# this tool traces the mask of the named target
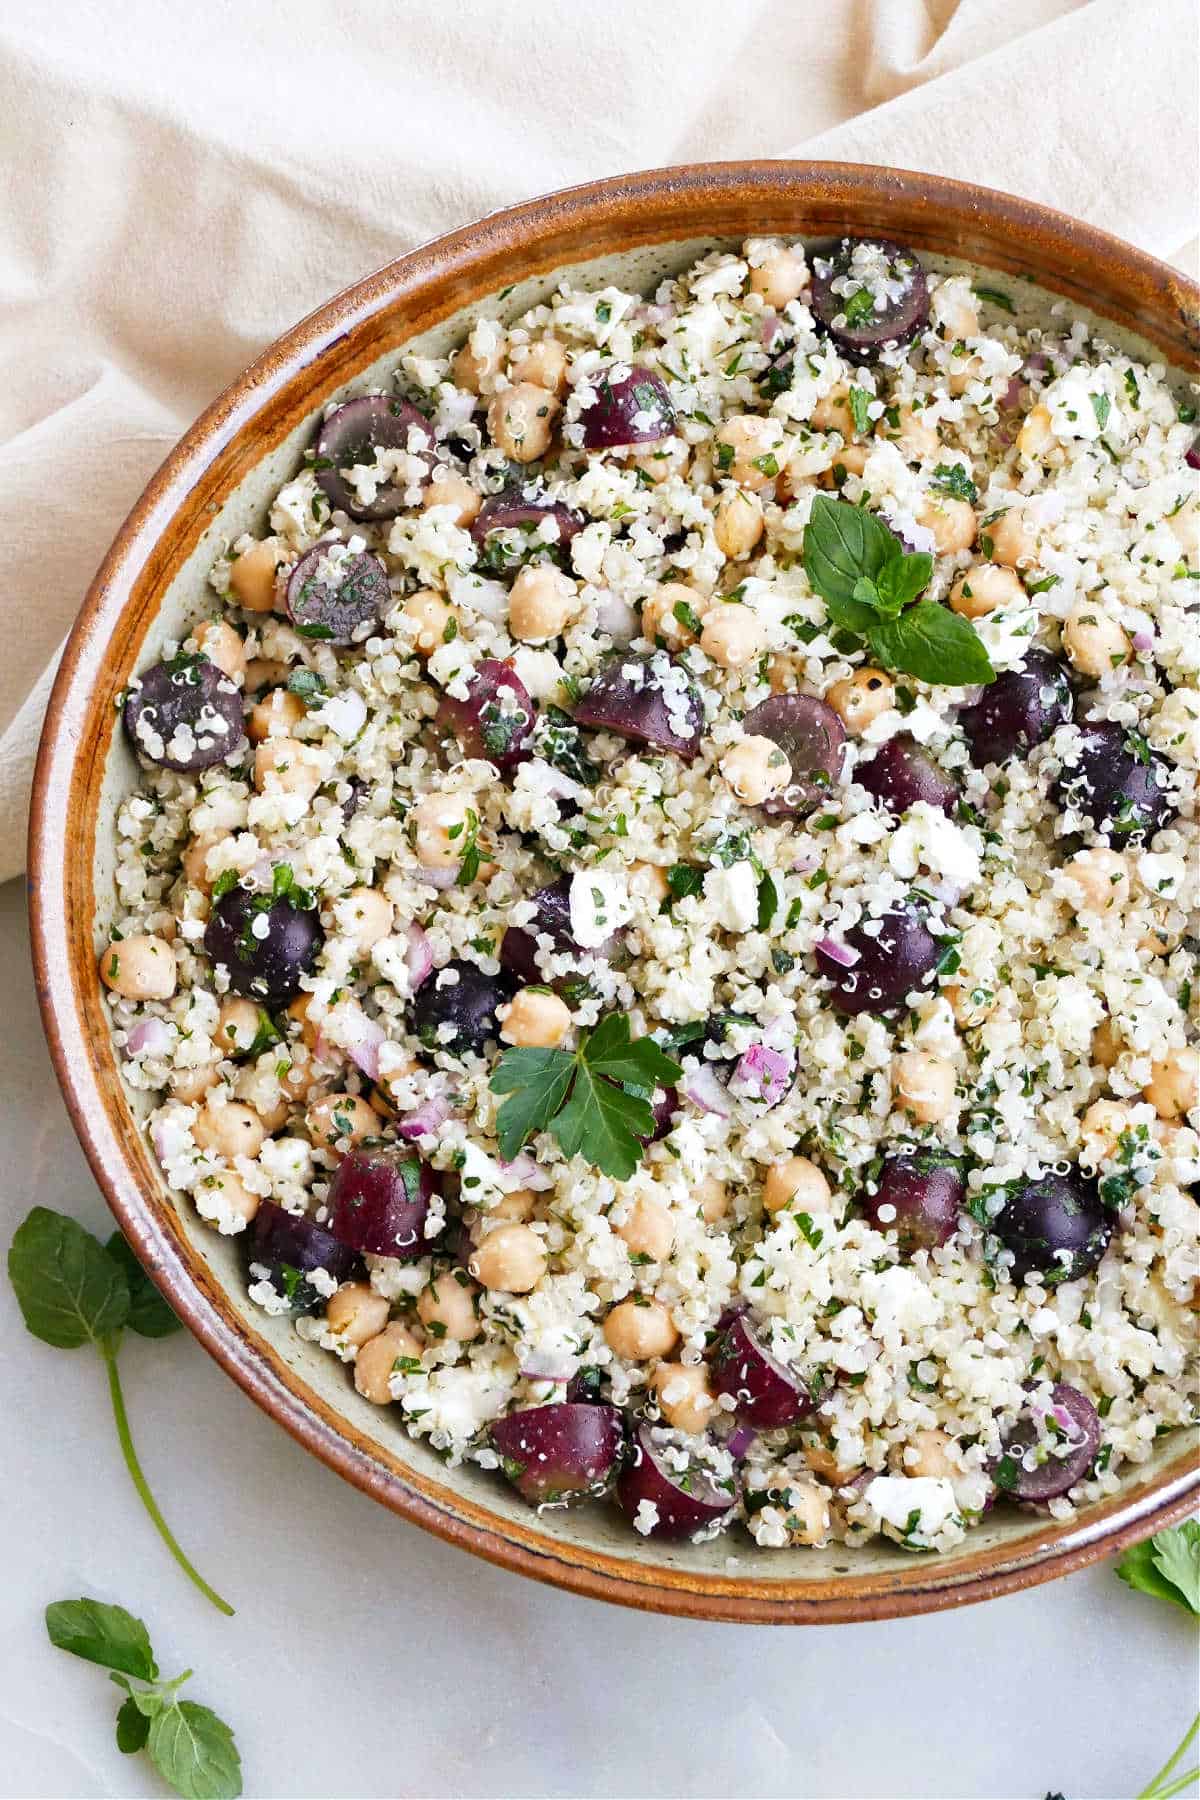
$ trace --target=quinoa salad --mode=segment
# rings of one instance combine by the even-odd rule
[[[487,308],[452,357],[400,353],[388,385],[331,406],[260,530],[222,547],[207,615],[116,697],[140,773],[120,811],[116,906],[98,962],[125,1081],[150,1096],[147,1129],[166,1179],[216,1232],[240,1235],[250,1299],[346,1365],[345,1382],[449,1461],[492,1469],[531,1505],[615,1504],[643,1536],[703,1541],[732,1527],[769,1549],[889,1539],[915,1552],[952,1549],[992,1507],[1035,1507],[1059,1519],[1104,1496],[1196,1412],[1197,1199],[1196,895],[1200,533],[1195,395],[1160,364],[1131,358],[1062,302],[1019,305],[998,278],[938,273],[897,243],[843,240],[821,249],[759,237],[641,293],[561,287],[511,324]]]

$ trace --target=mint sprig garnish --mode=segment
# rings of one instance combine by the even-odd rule
[[[185,1800],[237,1800],[242,1792],[240,1756],[231,1730],[209,1707],[179,1697],[179,1690],[191,1676],[190,1669],[171,1681],[161,1680],[145,1623],[121,1607],[85,1597],[51,1604],[45,1611],[46,1629],[52,1645],[109,1670],[111,1679],[126,1695],[115,1717],[116,1746],[124,1755],[146,1751],[159,1774]]]
[[[649,1037],[632,1040],[628,1015],[609,1013],[591,1033],[582,1034],[576,1050],[513,1048],[502,1053],[490,1080],[492,1092],[508,1096],[497,1113],[497,1135],[502,1156],[511,1162],[531,1135],[550,1130],[568,1158],[577,1154],[614,1180],[627,1180],[637,1167],[654,1125],[651,1099],[655,1088],[672,1086],[683,1072]]]
[[[986,648],[970,621],[935,602],[919,598],[933,575],[933,560],[926,552],[907,553],[895,535],[874,515],[845,501],[818,495],[804,533],[803,562],[808,581],[824,601],[832,625],[864,641],[878,664],[936,685],[962,686],[993,681],[995,674]]]

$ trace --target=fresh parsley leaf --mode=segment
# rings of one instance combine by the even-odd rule
[[[146,1752],[162,1777],[186,1800],[236,1800],[242,1793],[240,1757],[231,1730],[211,1709],[185,1699],[163,1708],[150,1722]]]
[[[1112,403],[1108,395],[1101,393],[1099,394],[1090,394],[1089,398],[1096,418],[1099,430],[1103,432],[1110,416]]]
[[[896,618],[880,620],[867,634],[872,653],[887,667],[904,671],[930,683],[960,687],[994,680],[994,671],[985,646],[969,621],[932,601],[921,601]]]
[[[980,285],[976,285],[973,290],[977,298],[996,306],[1011,314],[1015,312],[1014,302],[1008,294],[1000,290]]]
[[[182,1328],[181,1322],[149,1277],[119,1229],[111,1235],[104,1246],[108,1253],[124,1270],[129,1288],[130,1304],[127,1322],[129,1328],[142,1336],[153,1339],[165,1337]]]
[[[875,311],[874,299],[869,289],[864,287],[856,290],[847,300],[843,310],[846,326],[854,326],[873,316]]]
[[[932,477],[931,486],[956,498],[962,499],[974,506],[978,500],[978,489],[965,468],[959,463],[949,464],[941,463],[936,466]]]
[[[1136,1545],[1126,1552],[1117,1565],[1117,1575],[1132,1588],[1170,1602],[1200,1618],[1200,1521],[1188,1520],[1178,1527],[1167,1529]]]
[[[847,392],[855,429],[858,434],[866,434],[870,429],[871,424],[869,406],[872,395],[866,390],[852,385]]]
[[[770,874],[765,874],[759,879],[757,895],[758,900],[757,929],[761,932],[767,931],[777,913],[779,900],[777,887]]]
[[[290,674],[286,684],[287,691],[301,698],[305,705],[310,707],[326,695],[327,689],[324,679],[315,671],[301,667]]]
[[[514,1048],[503,1052],[489,1083],[494,1093],[511,1095],[497,1112],[497,1135],[502,1157],[507,1161],[513,1160],[529,1136],[546,1128],[564,1103],[574,1072],[574,1059],[570,1052],[548,1049]]]
[[[701,892],[703,888],[703,871],[686,864],[679,863],[666,870],[666,878],[673,899],[679,899]]]
[[[121,1607],[82,1597],[76,1600],[53,1603],[45,1609],[45,1624],[51,1643],[56,1647],[103,1667],[147,1681],[156,1679],[158,1672],[145,1623]]]
[[[630,1179],[642,1156],[641,1140],[653,1131],[653,1115],[649,1100],[595,1074],[586,1062],[579,1063],[570,1098],[554,1121],[554,1130],[565,1156],[582,1155],[611,1178],[621,1181]]]
[[[680,1067],[666,1056],[651,1037],[632,1039],[628,1014],[610,1013],[604,1017],[590,1035],[587,1046],[587,1062],[591,1069],[613,1081],[653,1091],[656,1086],[669,1086],[679,1078]]]

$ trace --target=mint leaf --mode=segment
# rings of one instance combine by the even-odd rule
[[[145,1623],[121,1607],[82,1597],[76,1600],[53,1603],[45,1609],[45,1623],[50,1642],[56,1647],[106,1668],[149,1681],[157,1677],[158,1672]]]
[[[770,874],[764,874],[759,881],[757,893],[758,907],[756,926],[761,933],[768,930],[777,912],[779,899],[777,887]]]
[[[1117,1565],[1117,1575],[1132,1588],[1178,1606],[1200,1617],[1200,1521],[1189,1520],[1180,1526],[1163,1531],[1136,1545],[1126,1552]]]
[[[117,1713],[115,1730],[117,1747],[124,1755],[134,1754],[144,1748],[150,1732],[150,1719],[138,1706],[131,1694],[122,1704]]]
[[[928,585],[933,573],[933,558],[927,553],[920,552],[902,556],[885,565],[879,576],[877,586],[883,612],[893,614],[910,604]]]
[[[839,629],[851,632],[858,636],[865,636],[870,627],[881,615],[875,584],[864,577],[855,584],[855,596],[873,596],[869,598],[831,599],[826,602],[830,622]]]
[[[497,1136],[502,1156],[508,1162],[515,1157],[529,1136],[546,1128],[565,1100],[575,1069],[575,1058],[568,1052],[550,1049],[514,1048],[503,1052],[491,1077],[490,1085],[493,1092],[511,1095],[498,1110],[496,1122]]]
[[[1110,416],[1112,403],[1108,395],[1102,393],[1088,395],[1096,418],[1099,430],[1103,432]]]
[[[873,655],[886,667],[908,673],[932,684],[959,686],[990,682],[995,675],[985,646],[969,621],[932,601],[922,601],[894,619],[881,620],[866,633]]]
[[[703,871],[686,864],[679,863],[666,870],[666,879],[673,899],[678,899],[699,893],[703,888]]]
[[[35,1336],[54,1347],[75,1348],[114,1336],[126,1322],[130,1307],[129,1287],[124,1271],[93,1235],[72,1219],[44,1207],[34,1207],[15,1234],[8,1254],[8,1271],[26,1327]]]
[[[827,602],[852,602],[855,584],[863,577],[875,580],[887,562],[904,554],[898,539],[873,514],[843,501],[819,494],[814,500],[803,542],[803,565],[812,588]]]
[[[1006,292],[980,285],[976,285],[973,290],[976,296],[981,300],[990,303],[1011,314],[1015,313],[1014,302]]]
[[[938,464],[934,470],[931,486],[956,498],[963,499],[973,505],[978,501],[978,488],[962,464],[954,464]]]
[[[238,1800],[242,1790],[240,1758],[231,1730],[211,1709],[190,1701],[179,1701],[161,1710],[150,1723],[147,1747],[150,1758],[161,1775],[185,1800]]]
[[[866,434],[870,428],[869,404],[872,397],[867,390],[852,385],[847,392],[855,429],[858,434]]]
[[[655,1126],[650,1101],[593,1073],[586,1063],[580,1063],[570,1099],[554,1121],[554,1132],[566,1156],[581,1154],[609,1177],[621,1181],[628,1180],[641,1160],[642,1146],[639,1140],[649,1136]]]
[[[150,1279],[120,1230],[113,1233],[104,1245],[107,1252],[125,1271],[130,1297],[130,1305],[127,1324],[130,1329],[142,1336],[153,1339],[167,1336],[182,1328],[182,1323]]]
[[[875,310],[874,298],[868,288],[863,287],[856,290],[847,300],[843,310],[844,319],[848,326],[853,326],[873,317]]]

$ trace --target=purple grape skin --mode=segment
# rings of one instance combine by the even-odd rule
[[[924,270],[912,251],[890,240],[853,240],[843,238],[829,257],[814,257],[810,307],[815,317],[847,359],[860,364],[872,361],[882,350],[909,343],[929,322],[929,294]],[[888,253],[889,272],[903,275],[908,281],[906,292],[897,301],[889,300],[882,311],[873,310],[866,318],[852,324],[835,325],[834,320],[843,316],[853,296],[833,292],[833,281],[849,272],[852,253],[858,241],[869,241]]]
[[[1018,1286],[1030,1272],[1041,1272],[1048,1286],[1078,1279],[1098,1266],[1111,1241],[1113,1224],[1101,1201],[1097,1184],[1074,1168],[1067,1174],[1050,1173],[1010,1191],[999,1214],[991,1222],[991,1230],[1014,1256],[1009,1278]]]
[[[863,1197],[863,1209],[875,1228],[896,1238],[903,1253],[908,1256],[920,1249],[932,1249],[948,1242],[957,1230],[966,1187],[956,1166],[932,1153],[917,1152],[886,1157],[880,1174],[877,1193]],[[894,1215],[886,1220],[880,1217],[880,1208],[894,1208]]]
[[[1194,470],[1200,470],[1200,434],[1196,434],[1184,457],[1187,466]]]
[[[537,710],[523,683],[507,663],[487,658],[477,665],[468,683],[468,697],[465,701],[444,696],[438,709],[438,722],[454,734],[465,756],[487,760],[503,772],[528,759]]]
[[[914,908],[902,906],[885,915],[878,936],[868,936],[861,923],[845,932],[845,944],[860,953],[859,962],[846,969],[819,946],[815,952],[818,968],[830,981],[829,1001],[837,1011],[853,1017],[864,1012],[882,1016],[902,1008],[913,990],[929,990],[929,978],[941,958],[942,949]]]
[[[910,736],[902,733],[887,741],[871,759],[856,768],[854,779],[897,817],[919,802],[925,802],[951,816],[960,798],[959,787],[927,752]]]
[[[621,1411],[610,1403],[565,1402],[521,1409],[493,1422],[490,1431],[493,1446],[502,1458],[504,1473],[531,1507],[600,1496],[614,1476],[626,1439]]]
[[[791,764],[791,782],[785,792],[762,803],[762,812],[777,817],[801,817],[811,812],[825,800],[841,778],[846,752],[846,731],[843,722],[828,704],[812,696],[790,694],[773,696],[752,709],[743,720],[744,735],[766,737],[787,755]]]
[[[243,694],[215,664],[201,656],[182,656],[154,665],[138,677],[122,708],[124,728],[140,757],[154,765],[182,773],[197,772],[223,761],[243,740]],[[186,756],[176,757],[166,752],[179,726],[191,727],[194,747]],[[162,740],[163,752],[152,752],[140,733],[147,732]]]
[[[269,896],[253,894],[236,885],[214,903],[204,936],[204,949],[213,962],[228,969],[230,988],[236,993],[253,998],[272,1008],[293,999],[299,991],[301,978],[311,971],[325,938],[315,909],[296,908],[287,897],[269,900]],[[250,923],[263,915],[267,921],[267,934],[260,939],[252,934]]]
[[[383,562],[374,554],[366,551],[345,561],[344,576],[338,587],[318,578],[317,570],[322,559],[338,539],[323,539],[297,562],[287,580],[285,599],[286,611],[300,636],[338,644],[349,644],[362,626],[378,618],[392,598]]]
[[[486,974],[473,963],[456,959],[445,966],[458,974],[458,981],[439,986],[440,971],[423,984],[409,1007],[410,1028],[430,1050],[441,1050],[457,1056],[469,1051],[481,1054],[489,1040],[499,1040],[499,1026],[495,1010],[510,997],[510,985]],[[454,1025],[454,1036],[447,1042],[438,1037],[439,1028],[447,1024]]]
[[[476,545],[483,545],[491,533],[498,530],[518,529],[528,526],[536,527],[547,517],[555,518],[559,527],[558,538],[545,546],[547,550],[566,548],[586,523],[583,516],[562,503],[521,499],[521,495],[501,493],[485,499],[470,528],[470,534]]]
[[[814,1403],[803,1382],[766,1350],[758,1329],[744,1313],[734,1318],[719,1342],[713,1364],[713,1378],[717,1391],[737,1400],[737,1418],[761,1430],[778,1429],[812,1412]]]
[[[251,1262],[268,1267],[268,1280],[277,1293],[288,1298],[293,1314],[321,1311],[325,1300],[309,1281],[293,1279],[321,1269],[340,1283],[353,1277],[362,1268],[359,1253],[307,1217],[294,1215],[269,1199],[262,1199],[254,1219]],[[294,1277],[288,1281],[285,1271]]]
[[[376,448],[408,449],[410,431],[414,426],[422,432],[427,450],[433,451],[433,435],[428,421],[412,404],[380,394],[354,398],[335,409],[320,426],[313,447],[316,463],[330,466],[316,468],[316,480],[334,510],[340,510],[359,522],[393,518],[405,508],[403,489],[390,484],[382,488],[370,505],[362,505],[339,471],[373,459]]]
[[[428,1248],[422,1232],[435,1186],[434,1176],[411,1149],[386,1145],[353,1149],[340,1160],[330,1185],[326,1202],[334,1235],[344,1244],[356,1250],[409,1261],[420,1257]]]
[[[1015,754],[1025,753],[1043,742],[1071,716],[1071,690],[1064,667],[1049,653],[1031,649],[1022,668],[1000,673],[975,703],[961,709],[957,717],[968,741],[972,763],[979,768],[1002,763]]]
[[[537,965],[537,936],[548,935],[553,939],[555,952],[576,948],[572,934],[569,902],[571,878],[565,875],[553,883],[538,890],[532,897],[538,911],[528,927],[508,927],[501,942],[500,963],[523,985],[538,985],[545,980]]]
[[[1066,1493],[1086,1477],[1094,1464],[1100,1445],[1103,1430],[1097,1410],[1083,1393],[1063,1382],[1052,1389],[1051,1406],[1066,1413],[1071,1421],[1071,1436],[1078,1444],[1063,1457],[1050,1453],[1032,1472],[1022,1467],[1021,1457],[1037,1444],[1059,1441],[1047,1432],[1044,1424],[1028,1409],[1004,1440],[1002,1454],[991,1470],[1000,1491],[1025,1504],[1041,1505]]]
[[[590,450],[621,447],[657,442],[672,435],[675,424],[675,411],[665,384],[657,373],[635,365],[626,375],[615,379],[602,374],[588,383],[595,388],[597,398],[580,414],[584,446]]]
[[[695,1463],[685,1476],[687,1488],[661,1458],[651,1427],[643,1423],[637,1430],[631,1454],[618,1479],[616,1493],[619,1504],[630,1519],[635,1519],[643,1500],[657,1508],[657,1519],[646,1535],[668,1539],[684,1538],[730,1515],[735,1503],[735,1494],[716,1484],[703,1464]]]
[[[1074,766],[1064,769],[1052,792],[1057,804],[1081,811],[1105,841],[1123,846],[1146,843],[1176,816],[1173,806],[1158,778],[1169,774],[1169,765],[1157,754],[1144,750],[1145,760],[1128,747],[1129,733],[1126,727],[1111,721],[1097,721],[1080,726],[1080,755]]]
[[[690,761],[699,751],[704,715],[702,702],[691,676],[687,676],[686,702],[688,735],[680,735],[672,725],[666,698],[656,680],[667,665],[686,674],[681,664],[660,651],[651,656],[622,652],[611,658],[600,671],[573,713],[576,724],[611,731],[635,743],[672,752]],[[623,672],[636,664],[647,672],[642,686],[636,686]]]

